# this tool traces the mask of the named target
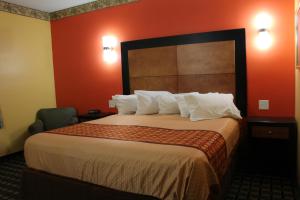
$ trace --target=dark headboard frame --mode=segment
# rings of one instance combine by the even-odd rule
[[[241,110],[242,116],[247,116],[247,85],[246,62],[246,54],[245,33],[245,29],[234,29],[232,30],[217,31],[211,32],[190,34],[166,37],[146,39],[140,40],[123,42],[121,43],[122,65],[123,92],[125,94],[130,94],[129,66],[128,65],[128,51],[130,50],[139,49],[168,46],[210,42],[224,41],[235,40],[235,63],[236,85],[236,101],[237,107]]]

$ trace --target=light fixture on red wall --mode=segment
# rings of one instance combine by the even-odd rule
[[[118,43],[117,38],[113,36],[104,36],[103,38],[102,36],[103,53],[103,58],[105,62],[111,64],[116,62],[118,57],[116,50],[117,49],[115,49]]]
[[[258,31],[258,35],[256,41],[258,48],[262,50],[265,50],[270,48],[272,44],[272,38],[269,31],[266,29],[259,29]]]
[[[270,30],[272,26],[272,17],[267,13],[264,12],[257,15],[255,21],[255,25],[258,31],[258,34],[256,38],[256,44],[258,48],[262,50],[266,50],[270,48],[272,46],[273,40]]]

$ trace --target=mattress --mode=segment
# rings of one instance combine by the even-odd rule
[[[190,147],[139,142],[87,137],[71,136],[46,133],[40,133],[28,138],[25,144],[25,155],[26,163],[30,168],[43,171],[49,173],[72,178],[99,185],[127,192],[148,195],[161,199],[172,200],[180,199],[199,200],[203,200],[208,198],[211,186],[219,184],[219,178],[213,168],[210,164],[205,153],[197,149]],[[191,122],[189,119],[183,118],[178,115],[114,115],[108,117],[92,121],[86,123],[94,124],[142,126],[180,130],[205,130],[214,131],[219,133],[225,138],[227,154],[229,156],[237,143],[239,136],[239,125],[236,120],[229,118]]]

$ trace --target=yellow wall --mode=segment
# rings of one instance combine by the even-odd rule
[[[27,129],[30,124],[34,121],[36,112],[39,108],[46,107],[55,107],[55,95],[52,56],[50,22],[8,13],[0,11],[0,107],[4,121],[4,128],[0,130],[0,156],[22,150],[24,141],[28,136]]]

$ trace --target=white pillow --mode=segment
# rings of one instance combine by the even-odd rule
[[[237,119],[241,119],[240,111],[237,108],[234,104],[233,99],[233,95],[231,94],[209,93],[207,94],[193,94],[185,95],[184,97],[188,107],[190,113],[190,117],[191,121],[195,121],[209,119],[213,119],[225,117],[231,117]]]
[[[180,112],[179,109],[178,105],[176,101],[175,96],[174,94],[163,94],[158,96],[157,95],[156,101],[157,99],[159,110],[159,114],[178,114]]]
[[[167,94],[171,94],[170,92],[164,91],[149,91],[139,90],[135,90],[134,92],[137,96],[137,109],[136,114],[139,115],[155,114],[158,113],[159,109],[157,99],[156,101],[157,96]]]
[[[176,94],[175,97],[177,103],[179,108],[181,117],[189,117],[190,113],[189,112],[188,107],[184,98],[185,95],[192,94],[198,94],[197,92],[194,92],[190,93],[186,93]]]
[[[111,98],[115,101],[117,110],[118,110],[118,114],[123,115],[130,114],[134,114],[137,110],[137,96],[135,95],[116,95]]]

